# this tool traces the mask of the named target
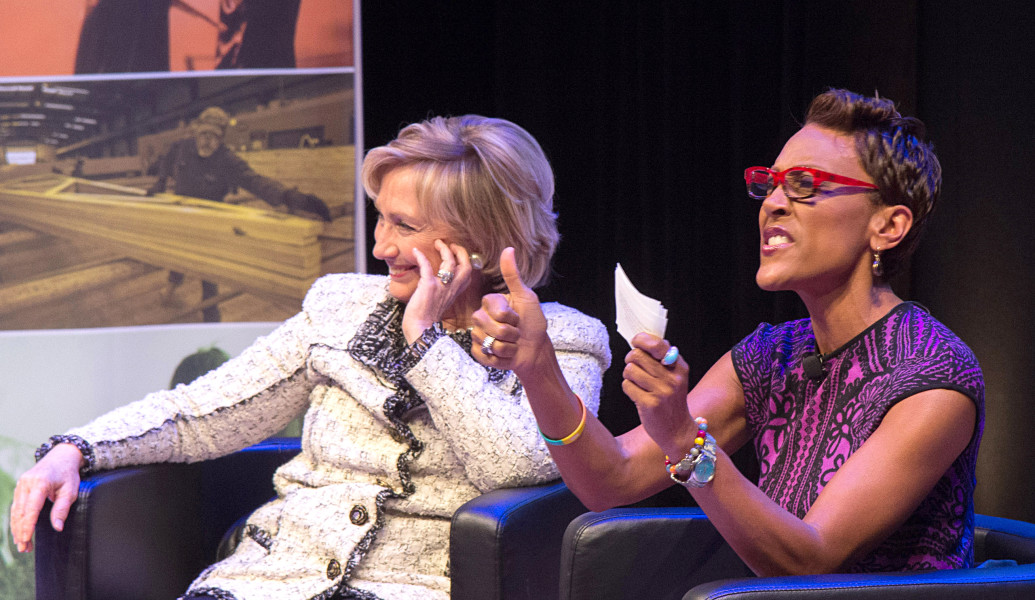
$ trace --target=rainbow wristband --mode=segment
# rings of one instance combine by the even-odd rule
[[[580,437],[584,430],[587,418],[587,409],[585,404],[577,394],[574,394],[582,407],[582,413],[580,423],[572,433],[565,437],[560,439],[553,439],[549,438],[543,434],[540,427],[539,433],[542,438],[548,445],[559,446],[563,446],[568,445],[574,442]]]

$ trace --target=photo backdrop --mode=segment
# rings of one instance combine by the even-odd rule
[[[32,451],[49,436],[173,383],[174,373],[189,355],[231,357],[298,311],[306,289],[320,274],[365,269],[362,193],[357,195],[355,177],[363,139],[359,115],[358,4],[347,0],[287,0],[275,3],[238,0],[0,0],[0,267],[0,599],[28,600],[34,597],[32,555],[17,555],[9,536],[9,508],[15,479],[33,463]],[[220,131],[227,159],[261,178],[224,179],[190,170],[205,132]]]

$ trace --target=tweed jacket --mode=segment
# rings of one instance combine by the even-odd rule
[[[219,368],[188,385],[154,393],[51,440],[78,442],[91,471],[152,462],[192,462],[222,456],[267,438],[303,412],[302,452],[274,474],[277,496],[250,516],[242,542],[231,556],[203,571],[186,595],[244,600],[333,598],[448,598],[448,533],[451,515],[465,501],[492,489],[529,485],[555,479],[559,475],[540,436],[521,385],[512,372],[483,367],[470,356],[470,333],[429,335],[419,353],[401,337],[402,306],[387,294],[387,279],[379,276],[340,274],[319,278],[305,298],[302,312]],[[543,308],[562,369],[573,389],[595,414],[604,373],[610,361],[607,331],[599,321],[562,305],[546,303]]]

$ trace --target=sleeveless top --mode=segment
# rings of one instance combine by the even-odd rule
[[[774,325],[763,323],[732,350],[733,363],[744,390],[747,422],[760,463],[759,487],[767,496],[801,519],[839,468],[875,431],[889,409],[901,400],[929,389],[953,389],[972,399],[977,410],[975,431],[968,445],[905,523],[869,554],[846,570],[855,572],[959,568],[973,565],[974,519],[973,497],[978,448],[984,427],[984,383],[975,355],[961,340],[920,305],[905,301],[842,347],[821,357],[825,373],[812,379],[806,376],[802,359],[818,350],[809,319]]]

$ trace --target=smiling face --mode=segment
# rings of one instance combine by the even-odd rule
[[[403,304],[409,301],[416,289],[420,278],[419,266],[412,249],[419,249],[429,260],[433,271],[437,272],[442,259],[440,253],[434,246],[435,239],[440,239],[448,244],[452,239],[452,234],[447,228],[429,221],[422,213],[417,196],[417,175],[411,167],[401,167],[388,172],[383,178],[379,194],[374,203],[379,215],[374,234],[375,240],[373,255],[387,264],[390,278],[389,293]]]
[[[759,214],[759,224],[761,237],[760,260],[756,281],[761,288],[769,291],[786,290],[796,291],[804,298],[826,296],[854,282],[872,286],[870,243],[879,209],[875,195],[860,188],[825,182],[816,196],[800,201],[789,200],[779,186],[763,202]],[[811,167],[867,182],[873,180],[863,169],[857,154],[854,137],[810,124],[801,129],[787,142],[772,168],[777,171],[796,166]]]

